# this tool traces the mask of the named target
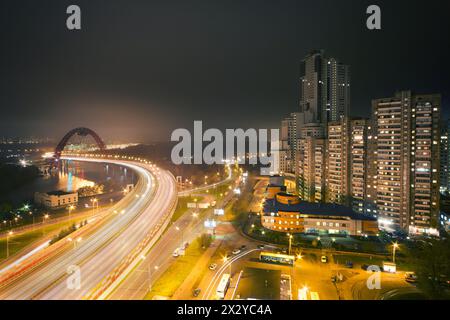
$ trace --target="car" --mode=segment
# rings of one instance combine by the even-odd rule
[[[234,255],[236,255],[240,253],[241,251],[241,250],[237,248],[233,250],[232,253]]]
[[[322,255],[321,258],[321,262],[323,263],[327,263],[328,261],[328,257],[324,255]]]
[[[174,257],[179,257],[180,253],[179,255],[179,249],[178,248],[176,249],[175,250],[172,255]]]
[[[408,282],[413,283],[417,282],[417,275],[413,272],[406,272],[405,275],[405,281]]]
[[[265,248],[264,244],[261,244],[257,246],[259,250],[260,249],[264,249]]]
[[[183,248],[185,248],[185,249],[189,246],[189,242],[185,241],[183,244]]]
[[[242,245],[240,248],[242,250],[244,250],[248,247],[246,245]]]
[[[282,248],[281,252],[284,254],[287,254],[288,250],[287,248]]]
[[[194,297],[198,297],[201,291],[201,290],[202,289],[198,288],[194,290],[193,291],[193,295]]]
[[[353,262],[351,261],[346,261],[345,266],[347,268],[353,268]]]
[[[213,271],[217,268],[217,264],[215,263],[213,263],[209,265],[209,269]]]

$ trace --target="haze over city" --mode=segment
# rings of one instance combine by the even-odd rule
[[[105,307],[129,318],[141,313],[181,319],[228,317],[235,315],[282,318],[282,314],[301,318],[310,309],[321,318],[366,316],[353,307],[367,300],[378,301],[363,311],[380,310],[382,316],[397,317],[385,309],[389,305],[406,317],[406,312],[444,310],[447,305],[425,306],[450,299],[450,59],[448,1],[430,0],[425,2],[349,0],[224,1],[90,0],[20,0],[0,3],[0,241],[0,302],[15,300],[81,301],[76,316],[91,315],[84,300],[113,300]],[[19,318],[26,309],[41,314],[36,303],[32,308],[3,307]],[[117,304],[115,300],[147,300],[137,305]],[[50,302],[43,312],[61,317]],[[396,305],[398,300],[415,300],[415,305]],[[321,306],[307,301],[322,300]]]
[[[33,135],[58,139],[68,128],[79,126],[95,127],[106,138],[124,137],[145,142],[168,140],[171,131],[179,127],[191,128],[193,120],[203,120],[206,126],[219,128],[258,127],[276,128],[280,117],[298,108],[300,60],[313,49],[323,49],[330,55],[351,66],[352,76],[351,113],[356,116],[369,116],[371,99],[388,96],[395,90],[407,89],[443,93],[443,105],[448,105],[450,74],[449,45],[439,32],[449,28],[445,10],[438,10],[443,1],[433,1],[426,5],[409,1],[383,1],[383,29],[372,32],[365,27],[367,1],[286,1],[282,4],[247,1],[243,3],[212,4],[208,1],[170,1],[134,1],[132,5],[125,1],[78,1],[82,11],[82,30],[71,32],[65,28],[65,9],[71,1],[43,1],[38,2],[22,1],[1,4],[2,19],[1,102],[0,136]]]

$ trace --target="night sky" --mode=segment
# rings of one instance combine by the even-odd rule
[[[352,116],[369,116],[371,99],[390,96],[397,90],[409,88],[422,93],[442,93],[445,117],[450,114],[450,52],[449,44],[450,16],[448,1],[364,1],[315,0],[311,1],[198,1],[64,0],[0,1],[1,62],[0,67],[0,136],[48,136],[57,138],[75,126],[88,126],[107,139],[125,138],[146,142],[169,140],[171,131],[179,127],[191,128],[193,120],[204,120],[204,126],[221,128],[278,127],[283,116],[298,110],[299,61],[312,49],[324,49],[326,54],[352,66]],[[66,7],[71,4],[80,5],[82,12],[82,31],[69,31],[66,27]],[[382,31],[369,31],[365,25],[368,4],[378,4],[382,11]]]

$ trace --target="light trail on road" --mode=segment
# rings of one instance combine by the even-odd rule
[[[98,285],[119,266],[124,265],[131,252],[134,252],[149,234],[162,226],[165,219],[169,219],[176,203],[177,192],[175,178],[167,171],[156,169],[151,165],[146,163],[129,161],[85,158],[70,158],[79,161],[86,161],[112,163],[127,167],[135,171],[139,175],[139,180],[133,191],[109,210],[109,220],[92,233],[83,238],[75,249],[69,244],[54,257],[28,272],[21,274],[17,279],[0,288],[0,299],[82,299],[98,289]],[[69,288],[66,283],[68,267],[75,266],[79,267],[81,278],[81,286],[78,290]],[[14,267],[10,272],[14,272],[18,267]],[[0,287],[3,280],[0,276]]]
[[[207,300],[211,299],[211,297],[221,278],[227,268],[229,268],[232,263],[249,254],[255,251],[260,251],[260,249],[250,249],[252,250],[245,251],[237,255],[232,257],[224,263],[223,263],[219,269],[214,275],[212,279],[204,293],[202,300]]]

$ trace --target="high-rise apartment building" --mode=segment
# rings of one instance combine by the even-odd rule
[[[328,134],[326,139],[323,125],[311,124],[302,127],[300,134],[302,138],[297,141],[298,167],[298,188],[300,197],[306,201],[315,202],[326,202],[342,204],[352,206],[353,210],[357,212],[365,213],[366,204],[365,200],[367,169],[367,141],[368,119],[353,119],[341,118],[341,121],[330,122],[326,127]]]
[[[313,202],[323,201],[324,184],[325,158],[325,148],[324,129],[321,124],[308,124],[303,126],[300,132],[300,137],[297,143],[296,162],[297,160],[297,170],[296,174],[297,178],[297,187],[299,195],[303,200]]]
[[[297,134],[299,127],[298,122],[299,120],[298,113],[293,113],[281,121],[280,143],[279,162],[280,171],[286,173],[293,173],[295,169],[295,154],[297,138],[298,134]]]
[[[369,194],[376,207],[376,213],[384,226],[399,227],[412,233],[435,233],[439,209],[440,131],[440,120],[441,100],[440,95],[416,95],[408,91],[403,91],[390,98],[372,100],[372,122],[373,130],[369,130],[370,139],[368,183],[371,187]]]
[[[301,61],[300,72],[300,112],[304,114],[305,123],[321,123],[325,124],[330,121],[337,121],[343,116],[348,116],[348,112],[350,107],[350,69],[348,65],[344,65],[334,58],[326,58],[322,50],[312,52]]]
[[[450,147],[450,130],[449,125],[450,127],[450,121],[446,121],[448,122],[443,123],[441,127],[440,148],[440,192],[446,192],[450,191],[449,163],[450,163],[449,153]]]
[[[349,166],[350,154],[350,128],[348,118],[341,118],[340,121],[330,122],[327,127],[327,137],[325,181],[325,186],[326,190],[325,195],[326,202],[345,204],[349,204],[349,192],[350,170]]]
[[[349,168],[350,172],[349,191],[351,205],[354,211],[358,212],[365,213],[367,208],[366,202],[367,166],[368,159],[367,156],[368,149],[367,140],[368,135],[367,132],[369,125],[368,119],[352,119],[350,122],[350,136],[349,140],[350,146],[350,155]]]

